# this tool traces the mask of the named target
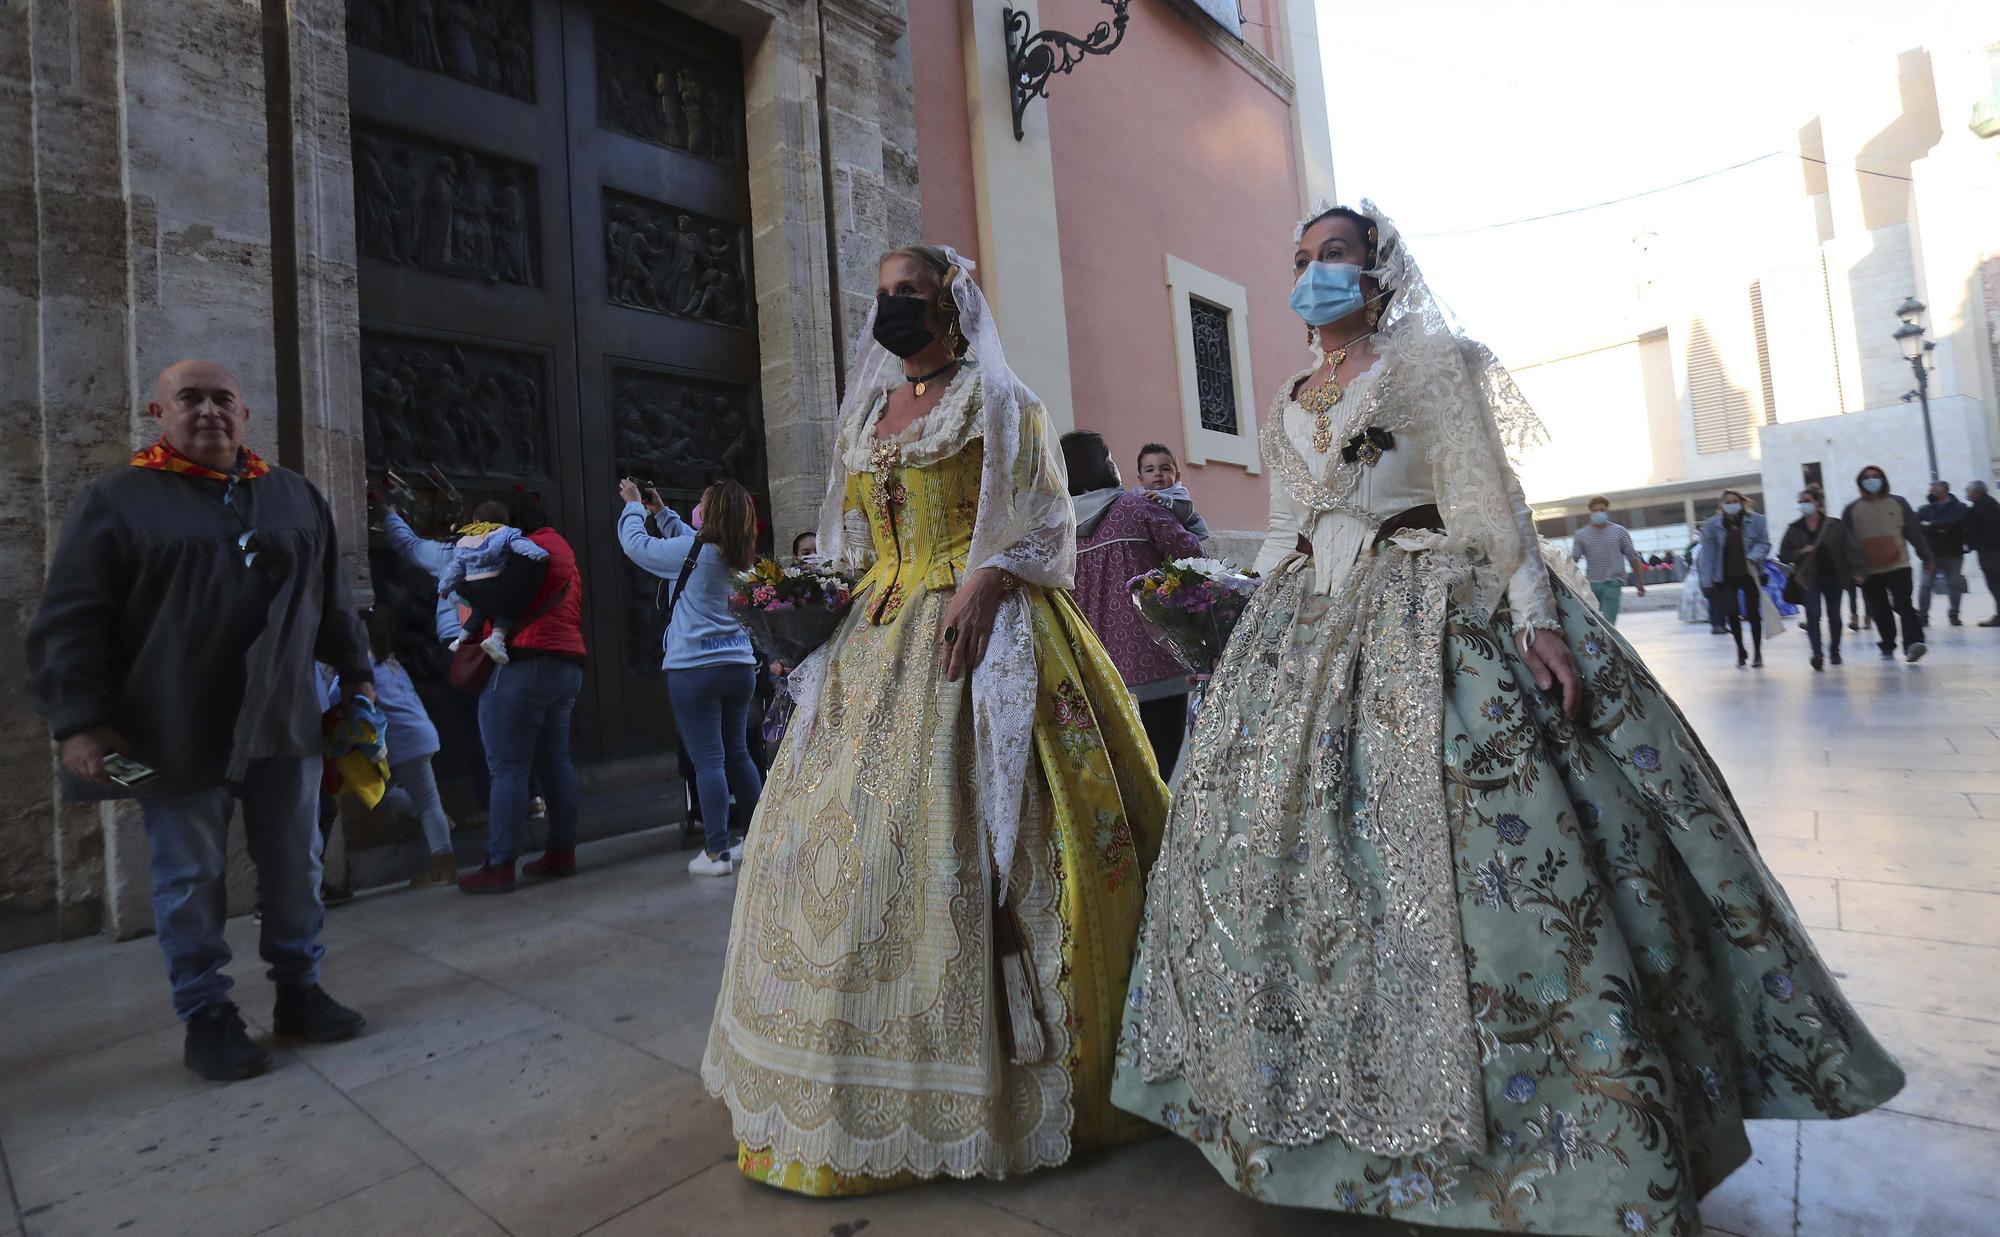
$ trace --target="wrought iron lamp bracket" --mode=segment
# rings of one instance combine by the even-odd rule
[[[1035,97],[1047,98],[1049,80],[1054,74],[1069,74],[1088,55],[1107,55],[1121,43],[1129,20],[1129,0],[1101,0],[1115,10],[1110,21],[1099,23],[1087,36],[1080,38],[1061,31],[1046,30],[1030,33],[1032,22],[1029,13],[1009,7],[1003,10],[1011,92],[1014,135],[1017,141],[1024,140],[1023,118],[1030,101]]]

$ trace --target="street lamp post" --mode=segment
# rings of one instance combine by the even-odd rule
[[[1920,320],[1926,306],[1911,295],[1895,311],[1902,323],[1893,335],[1906,359],[1911,363],[1917,386],[1913,394],[1920,400],[1931,482],[1941,480],[1928,400],[1928,372],[1925,362],[1927,353],[1935,347],[1935,343],[1925,338],[1925,330]],[[1904,401],[1908,402],[1912,394],[1905,394]]]

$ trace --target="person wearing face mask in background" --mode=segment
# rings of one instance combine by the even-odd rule
[[[1644,567],[1628,530],[1610,520],[1608,498],[1600,496],[1589,500],[1589,522],[1574,533],[1571,556],[1584,564],[1586,577],[1606,621],[1615,625],[1621,608],[1625,567],[1628,562],[1634,574],[1637,596],[1645,596]]]
[[[1761,668],[1763,628],[1762,580],[1764,564],[1771,552],[1767,523],[1763,515],[1750,510],[1744,495],[1731,489],[1722,493],[1718,512],[1702,526],[1700,566],[1704,587],[1711,590],[1711,607],[1718,607],[1736,644],[1738,666],[1750,665]],[[1747,617],[1751,634],[1751,647],[1746,649],[1743,639],[1743,621]]]
[[[1960,611],[1966,583],[1962,570],[1965,552],[1964,527],[1969,508],[1952,493],[1948,484],[1940,480],[1931,483],[1926,504],[1917,510],[1929,549],[1929,563],[1920,586],[1917,607],[1927,627],[1931,620],[1931,599],[1935,587],[1947,595],[1949,626],[1962,626]]]
[[[1897,638],[1897,619],[1901,619],[1903,647],[1907,660],[1914,663],[1926,654],[1923,617],[1912,603],[1914,579],[1906,546],[1914,548],[1926,576],[1930,573],[1929,545],[1916,513],[1907,501],[1894,493],[1882,468],[1869,464],[1856,475],[1860,497],[1846,507],[1842,517],[1860,543],[1864,564],[1857,578],[1871,619],[1877,630],[1882,658],[1894,660]]]
[[[1814,485],[1800,491],[1796,500],[1799,517],[1788,527],[1779,547],[1779,561],[1791,569],[1794,591],[1804,609],[1811,650],[1811,666],[1816,671],[1822,671],[1830,654],[1831,664],[1841,665],[1841,598],[1853,578],[1863,573],[1861,550],[1847,524],[1826,514],[1824,492]],[[1823,649],[1820,627],[1823,610],[1831,643]]]

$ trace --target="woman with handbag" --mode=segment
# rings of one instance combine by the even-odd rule
[[[547,832],[543,856],[523,866],[521,875],[538,879],[574,875],[581,793],[568,742],[571,720],[583,680],[588,649],[581,629],[582,583],[573,548],[550,524],[540,494],[521,490],[508,501],[508,523],[549,554],[549,566],[536,595],[508,639],[508,664],[461,664],[478,653],[482,632],[472,632],[453,658],[452,685],[478,694],[480,731],[488,760],[492,789],[487,858],[479,869],[458,879],[461,892],[477,895],[508,893],[515,888],[515,863],[530,810],[530,775],[537,777],[546,800]]]
[[[620,547],[634,564],[674,585],[667,597],[662,668],[669,672],[669,700],[680,737],[693,763],[704,832],[703,851],[688,864],[693,876],[729,876],[736,870],[741,857],[730,836],[732,792],[742,820],[749,821],[761,795],[762,779],[748,749],[747,728],[757,686],[757,655],[728,603],[740,575],[755,562],[758,520],[754,499],[740,483],[728,479],[709,486],[698,507],[706,516],[698,531],[628,478],[618,487],[625,506],[618,523]],[[645,527],[650,513],[663,536],[651,536]]]
[[[1719,608],[1735,641],[1738,666],[1763,666],[1761,648],[1764,633],[1763,596],[1759,580],[1771,549],[1765,517],[1750,509],[1745,496],[1735,489],[1722,492],[1718,512],[1702,527],[1700,569],[1704,586],[1712,590],[1711,605]],[[1746,649],[1743,640],[1743,623],[1747,617],[1753,647]]]
[[[1824,492],[1816,485],[1800,490],[1797,501],[1800,518],[1793,522],[1782,537],[1778,559],[1791,570],[1784,597],[1804,609],[1811,650],[1811,665],[1815,671],[1822,671],[1829,656],[1833,665],[1841,665],[1841,600],[1852,579],[1864,572],[1860,546],[1845,523],[1826,513]],[[1821,621],[1824,611],[1830,644],[1822,648]]]

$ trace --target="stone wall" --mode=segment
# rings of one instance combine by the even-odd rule
[[[366,589],[356,281],[343,0],[14,0],[0,5],[0,368],[17,394],[13,449],[0,464],[0,681],[0,764],[11,790],[0,816],[0,949],[107,929],[123,937],[150,930],[144,834],[132,804],[84,808],[59,803],[47,731],[23,698],[22,641],[63,515],[83,483],[118,466],[154,432],[144,410],[156,372],[180,355],[208,355],[239,373],[251,411],[250,445],[311,477],[333,501],[351,577]],[[782,540],[815,522],[824,487],[842,362],[873,292],[875,255],[920,234],[906,0],[662,0],[743,40],[764,412],[775,530]],[[231,904],[244,908],[251,882],[237,862]]]

